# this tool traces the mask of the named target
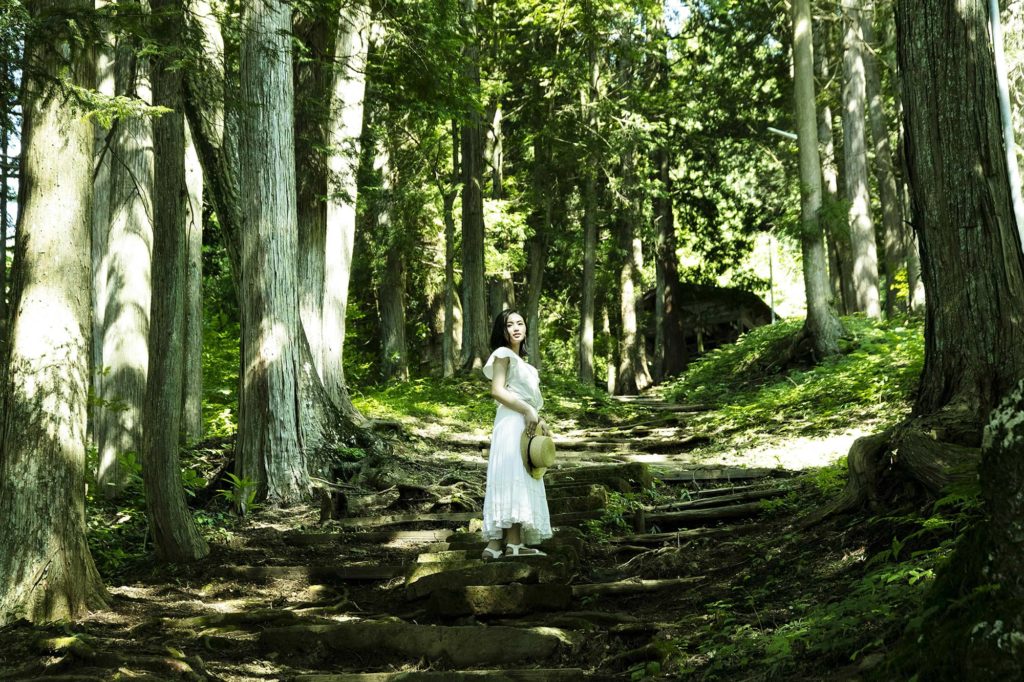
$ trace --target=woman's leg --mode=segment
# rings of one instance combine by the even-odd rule
[[[516,523],[504,531],[504,539],[507,544],[522,544],[521,524]]]

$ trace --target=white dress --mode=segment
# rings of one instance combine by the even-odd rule
[[[483,514],[483,535],[486,540],[502,539],[503,531],[517,523],[522,524],[523,543],[536,544],[552,535],[544,482],[532,477],[523,465],[520,448],[521,436],[525,428],[525,419],[523,415],[499,403],[494,422],[489,456]],[[539,411],[543,405],[538,371],[508,347],[500,347],[492,353],[483,368],[484,375],[490,380],[493,376],[493,363],[498,358],[510,358],[506,388]]]

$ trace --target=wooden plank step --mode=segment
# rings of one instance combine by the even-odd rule
[[[538,668],[532,669],[489,670],[413,671],[366,673],[344,673],[299,675],[292,678],[295,682],[581,682],[588,679],[584,671],[578,668]]]
[[[408,523],[433,522],[463,523],[482,516],[480,512],[446,512],[442,513],[423,513],[391,514],[361,517],[353,517],[340,519],[335,522],[339,526],[347,528],[362,527],[375,527]]]
[[[323,652],[345,660],[352,660],[352,655],[375,656],[394,662],[396,658],[405,661],[445,661],[457,667],[488,665],[522,665],[525,661],[536,662],[551,658],[573,647],[574,641],[570,633],[553,628],[520,628],[501,626],[437,626],[385,621],[354,621],[328,625],[305,625],[264,629],[258,639],[261,651],[303,656]]]
[[[771,477],[790,477],[793,473],[782,469],[756,468],[694,468],[692,469],[668,469],[661,473],[655,471],[654,476],[667,483],[687,483],[701,481],[717,481],[746,480]]]
[[[300,580],[316,583],[370,581],[387,580],[404,574],[407,569],[404,565],[390,564],[377,564],[379,565],[329,566],[222,566],[213,570],[215,574],[245,580],[265,580],[269,579]]]
[[[681,511],[691,509],[699,509],[725,506],[735,502],[761,500],[785,495],[790,492],[791,488],[760,488],[727,495],[714,496],[645,508],[648,514],[666,511]]]
[[[760,501],[751,503],[734,505],[723,507],[715,507],[707,509],[694,509],[682,511],[651,513],[645,515],[646,525],[674,526],[692,524],[699,524],[718,520],[747,517],[759,514],[763,509]]]

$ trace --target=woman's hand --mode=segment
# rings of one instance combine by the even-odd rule
[[[546,422],[542,418],[538,423],[537,429],[540,434],[546,436],[552,436],[551,431]]]
[[[528,437],[532,437],[535,435],[536,429],[540,420],[536,409],[529,405],[527,405],[527,412],[524,413],[524,417],[526,424],[525,430]]]

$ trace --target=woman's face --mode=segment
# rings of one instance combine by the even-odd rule
[[[526,325],[524,320],[519,314],[513,313],[506,319],[506,336],[510,342],[521,343],[526,335]]]

